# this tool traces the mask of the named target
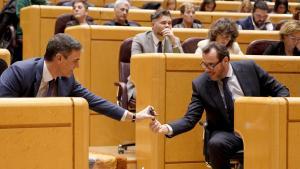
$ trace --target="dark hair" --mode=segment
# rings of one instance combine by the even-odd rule
[[[168,10],[162,9],[158,9],[160,10],[156,10],[154,14],[151,14],[151,21],[155,20],[163,16],[169,16],[171,19],[171,14]]]
[[[82,47],[80,43],[75,39],[69,35],[62,33],[60,33],[53,36],[48,42],[46,50],[44,57],[46,61],[50,61],[54,58],[57,53],[61,53],[66,59],[68,56],[68,54],[74,50],[81,50]]]
[[[210,41],[216,41],[217,36],[223,34],[227,34],[231,36],[231,38],[226,47],[231,47],[234,42],[235,42],[237,37],[238,37],[239,33],[235,22],[228,18],[220,18],[212,24],[208,33],[208,38],[209,36]]]
[[[142,9],[152,9],[156,10],[160,8],[161,4],[162,3],[156,2],[147,2],[149,3],[145,3],[142,7]]]
[[[277,13],[278,13],[277,9],[278,10],[279,5],[283,4],[286,8],[286,11],[285,9],[284,13],[288,13],[289,12],[288,7],[288,0],[276,0],[275,3],[274,8],[274,12]]]
[[[206,5],[212,3],[214,4],[213,11],[215,10],[216,4],[215,0],[203,0],[203,1],[200,7],[200,11],[206,11],[205,8]]]
[[[88,9],[89,5],[85,0],[73,0],[72,3],[72,5],[73,9],[76,3],[80,3],[81,2],[86,10]]]
[[[269,8],[266,2],[265,1],[261,1],[259,0],[255,2],[254,5],[252,13],[253,13],[257,10],[255,9],[259,9],[269,12]]]
[[[217,53],[218,60],[220,61],[224,59],[226,57],[228,57],[230,60],[230,55],[228,50],[227,47],[221,44],[219,44],[215,42],[211,42],[206,46],[204,47],[202,51],[203,51],[203,54],[207,54],[213,49],[215,49]]]

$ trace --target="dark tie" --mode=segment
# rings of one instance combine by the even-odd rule
[[[46,95],[46,97],[56,96],[56,90],[55,92],[56,88],[56,80],[54,79],[48,82],[48,89]]]
[[[225,102],[226,106],[226,109],[229,116],[232,116],[233,115],[234,107],[234,103],[232,97],[232,93],[230,91],[227,83],[229,79],[229,77],[224,77],[226,78],[222,79],[223,85],[224,99],[226,103]]]
[[[162,42],[160,41],[158,42],[157,53],[162,53]]]

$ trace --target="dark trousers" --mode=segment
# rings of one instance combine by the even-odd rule
[[[232,132],[218,131],[214,131],[210,136],[210,138],[207,144],[207,149],[210,163],[213,169],[230,169],[230,157],[231,157],[238,151],[243,149],[243,142],[241,138]]]

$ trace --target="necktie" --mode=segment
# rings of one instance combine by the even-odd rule
[[[162,42],[160,40],[158,43],[157,53],[162,53]]]
[[[226,77],[222,80],[223,84],[224,100],[225,100],[226,104],[225,102],[227,112],[229,115],[229,116],[233,115],[234,107],[234,103],[232,97],[232,93],[230,91],[227,83],[229,79],[229,77]]]
[[[46,97],[56,96],[56,91],[55,93],[56,87],[56,80],[54,79],[48,82],[48,91],[47,89]]]

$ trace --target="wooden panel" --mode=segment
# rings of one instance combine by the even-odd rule
[[[288,116],[288,120],[296,121],[300,121],[300,99],[298,98],[285,98],[288,100],[289,110]],[[298,81],[300,80],[298,79],[293,79],[295,81],[293,82]],[[294,83],[296,87],[298,85]]]
[[[205,163],[180,163],[176,164],[176,163],[174,164],[167,164],[165,165],[165,169],[206,169],[208,168]]]
[[[170,122],[183,117],[186,111],[191,98],[192,92],[192,88],[191,81],[199,75],[199,72],[187,72],[181,71],[183,72],[166,72],[166,112],[173,112],[166,114],[166,122]],[[171,139],[166,139],[166,143],[165,147],[166,151],[165,160],[166,162],[193,161],[204,161],[203,152],[202,153],[203,143],[203,130],[200,126],[196,126],[196,128],[189,132],[175,137]],[[191,142],[191,138],[194,140]]]
[[[135,127],[134,123],[128,122],[120,122],[109,118],[103,115],[98,115],[92,114],[94,115],[90,115],[90,145],[93,146],[109,146],[122,144],[130,142],[130,143],[135,142]]]
[[[299,167],[299,163],[300,155],[299,156],[300,148],[300,144],[299,146],[300,138],[300,122],[291,122],[293,123],[288,123],[288,156],[287,154],[288,160],[288,169],[296,169]]]
[[[48,128],[32,128],[0,129],[0,147],[1,151],[0,156],[0,167],[6,169],[25,168],[54,169],[69,169],[73,168],[73,150],[72,137],[72,127],[50,127]]]
[[[244,141],[244,168],[266,168],[279,169],[286,168],[287,163],[286,159],[287,149],[286,145],[287,143],[286,136],[287,138],[287,118],[287,104],[285,98],[264,98],[246,97],[235,99],[235,121],[234,123],[236,131],[238,131],[242,137]]]

